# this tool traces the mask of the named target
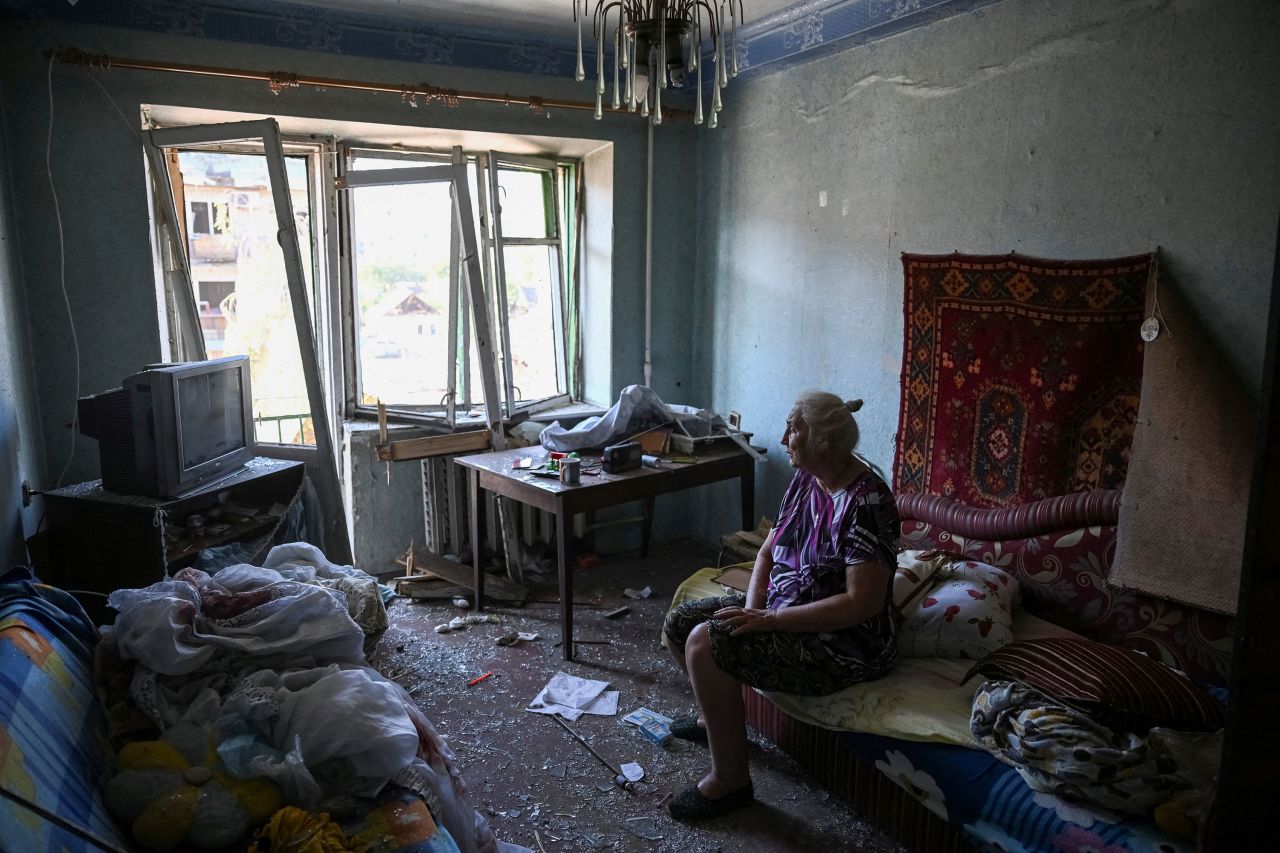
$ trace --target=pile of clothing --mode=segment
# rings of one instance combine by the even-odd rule
[[[382,588],[373,577],[351,567],[331,565],[315,547],[298,543],[273,548],[262,566],[232,565],[212,574],[189,568],[147,588],[115,591],[107,602],[120,613],[98,646],[99,682],[105,687],[112,736],[119,741],[139,740],[180,726],[203,729],[215,745],[219,769],[237,779],[267,779],[280,787],[284,803],[312,812],[350,813],[391,785],[418,795],[461,849],[500,850],[485,820],[469,805],[454,756],[404,689],[366,665],[366,652],[388,626]]]

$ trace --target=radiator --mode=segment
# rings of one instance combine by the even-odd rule
[[[466,471],[453,464],[451,455],[422,459],[424,540],[425,549],[436,555],[455,554],[465,562],[470,562],[470,484]],[[512,501],[520,540],[526,548],[539,544],[554,548],[555,521],[553,514]],[[480,511],[485,547],[492,553],[500,552],[501,547],[497,520],[497,498],[492,492],[485,492]],[[578,514],[573,520],[571,529],[576,537],[582,537],[587,529],[584,517]]]

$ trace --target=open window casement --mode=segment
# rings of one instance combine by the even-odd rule
[[[447,156],[372,149],[343,148],[344,173],[339,182],[347,231],[350,310],[346,312],[349,374],[349,410],[369,410],[381,401],[392,414],[444,416],[452,428],[458,412],[484,400],[472,387],[471,336],[467,320],[471,300],[466,294],[456,207],[455,169]]]
[[[307,284],[298,235],[300,223],[292,201],[288,169],[278,125],[273,119],[169,128],[148,131],[146,150],[157,198],[157,210],[162,227],[161,258],[168,257],[166,280],[177,320],[177,344],[173,353],[176,358],[206,357],[192,272],[191,233],[183,240],[185,217],[190,198],[179,211],[168,154],[193,149],[251,145],[266,172],[257,214],[267,219],[275,241],[259,240],[247,255],[241,246],[233,246],[239,266],[282,259],[287,298],[283,311],[292,319],[306,400],[306,418],[314,435],[314,444],[273,443],[271,455],[305,462],[319,499],[323,527],[320,544],[330,559],[340,563],[351,561],[351,550],[339,482],[332,430],[334,419],[325,398]],[[247,209],[253,200],[231,198],[228,206],[244,200]],[[254,394],[258,397],[259,381],[254,377]],[[224,222],[216,231],[229,232]],[[274,271],[261,274],[271,279]],[[255,423],[262,421],[255,410]]]
[[[502,346],[502,377],[507,411],[537,411],[569,402],[573,394],[566,316],[566,295],[564,287],[565,231],[560,189],[562,173],[556,161],[489,151],[486,160],[490,220],[488,256],[492,259],[496,314]]]
[[[565,296],[565,207],[579,199],[563,199],[560,184],[572,170],[551,160],[494,153],[465,155],[451,185],[440,168],[450,155],[398,149],[343,147],[340,209],[345,249],[344,313],[347,375],[347,411],[371,416],[380,401],[389,413],[406,419],[443,417],[452,428],[464,415],[473,418],[490,402],[484,391],[475,317],[483,315],[493,333],[491,343],[497,359],[499,404],[504,415],[547,408],[569,401],[573,389],[567,313],[573,306]],[[454,215],[457,190],[464,183],[474,207],[467,221],[478,234],[480,275],[474,290],[464,284],[462,258],[466,257]]]
[[[146,146],[154,209],[157,216],[158,242],[158,256],[164,288],[166,325],[169,333],[168,345],[170,357],[177,361],[203,360],[207,358],[186,248],[187,242],[185,218],[177,213],[186,206],[176,152],[168,152],[153,144]]]

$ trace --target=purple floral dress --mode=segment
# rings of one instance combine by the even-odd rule
[[[892,567],[900,524],[893,496],[881,478],[869,470],[844,489],[828,496],[811,474],[797,470],[784,496],[775,528],[773,562],[765,606],[774,609],[813,602],[846,590],[846,567],[881,556]],[[722,606],[745,606],[745,595],[725,596],[687,602],[671,610],[665,628],[669,639],[681,647],[696,624],[709,621],[712,654],[718,666],[744,683],[761,689],[809,695],[826,695],[855,683],[880,677],[892,667],[897,653],[897,623],[892,613],[892,584],[886,584],[883,607],[876,615],[852,627],[832,632],[756,632],[734,636],[710,616]]]

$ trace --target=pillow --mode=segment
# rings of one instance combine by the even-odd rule
[[[949,564],[951,555],[935,550],[906,550],[897,555],[897,566],[893,582],[893,606],[900,616],[904,614],[916,604],[919,598],[931,588],[939,572]]]
[[[1012,611],[1018,600],[1018,582],[998,568],[972,560],[960,560],[944,555],[947,563],[938,573],[935,585],[913,606],[907,606],[898,635],[899,656],[904,657],[928,657],[981,659],[990,653],[1013,641]]]
[[[1049,638],[1015,643],[1001,648],[973,666],[965,676],[966,681],[976,675],[1022,682],[1063,703],[1077,707],[1114,730],[1142,732],[1155,725],[1184,730],[1216,730],[1225,724],[1223,705],[1181,673],[1134,650],[1085,639]]]

